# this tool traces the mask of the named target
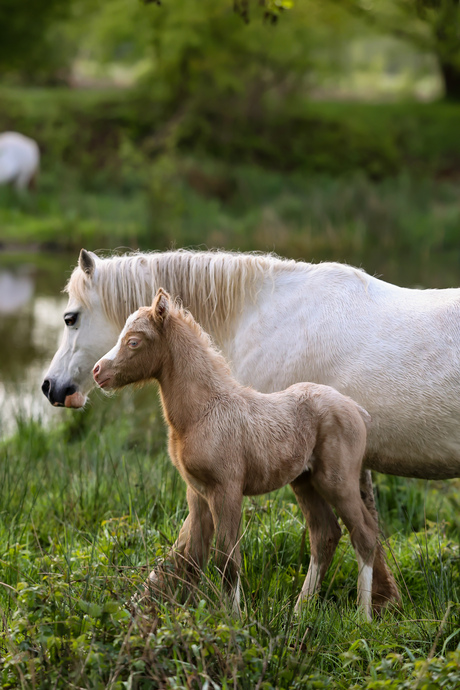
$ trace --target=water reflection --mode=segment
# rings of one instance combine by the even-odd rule
[[[14,268],[0,269],[0,436],[10,434],[14,429],[18,418],[28,416],[47,423],[51,418],[57,420],[61,417],[50,406],[40,391],[40,387],[44,372],[59,343],[62,331],[62,315],[67,299],[56,290],[56,296],[41,295],[37,288],[37,276],[33,266],[21,264]]]
[[[34,282],[32,277],[27,269],[21,268],[19,274],[15,274],[12,270],[0,271],[0,314],[14,314],[21,308],[28,304],[31,299],[34,292]]]

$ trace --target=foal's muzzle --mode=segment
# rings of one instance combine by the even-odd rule
[[[77,390],[75,385],[64,384],[59,386],[54,379],[50,378],[44,380],[41,388],[43,393],[48,399],[53,406],[65,406],[65,401],[67,397],[73,395]]]

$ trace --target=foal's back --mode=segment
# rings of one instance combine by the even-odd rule
[[[199,429],[194,444],[195,450],[215,473],[217,481],[228,481],[232,474],[242,486],[244,495],[256,495],[271,491],[292,482],[303,472],[316,469],[323,455],[341,454],[345,462],[362,462],[366,439],[365,412],[352,400],[342,395],[330,387],[312,383],[298,383],[283,391],[270,394],[262,394],[250,388],[244,388],[235,381],[233,386],[217,400]]]

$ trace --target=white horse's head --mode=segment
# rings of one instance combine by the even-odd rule
[[[271,275],[274,265],[285,265],[275,258],[220,252],[196,252],[185,250],[145,253],[132,252],[126,255],[100,258],[82,248],[77,266],[74,270],[66,288],[70,299],[64,313],[65,330],[62,342],[48,369],[42,387],[43,392],[53,405],[79,408],[85,404],[87,395],[94,386],[92,372],[93,364],[114,346],[128,316],[142,306],[151,305],[157,286],[162,285],[173,298],[179,297],[220,346],[234,339],[236,326],[246,305],[255,303],[259,289],[266,275]],[[292,272],[293,262],[286,262]]]
[[[97,289],[98,277],[98,264],[100,260],[94,253],[81,249],[78,265],[75,269],[68,288],[69,300],[64,313],[65,328],[61,344],[50,365],[41,388],[52,405],[79,408],[84,406],[89,392],[95,385],[92,375],[93,364],[117,342],[119,327],[109,320],[103,306]],[[83,288],[74,290],[73,285]]]

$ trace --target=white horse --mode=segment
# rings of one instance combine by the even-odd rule
[[[19,190],[23,190],[27,188],[33,186],[38,171],[40,160],[40,154],[38,145],[34,140],[19,133],[13,132],[0,133],[0,184],[12,183]]]
[[[280,259],[269,255],[180,251],[130,255],[102,259],[84,250],[66,288],[70,298],[64,316],[66,326],[63,339],[47,373],[42,388],[52,404],[81,408],[94,384],[91,373],[94,362],[113,347],[127,316],[141,306],[150,304],[157,288],[161,285],[172,295],[179,297],[205,329],[209,331],[229,362],[236,379],[263,392],[278,391],[303,380],[329,385],[354,399],[372,414],[365,466],[376,471],[404,476],[438,479],[460,476],[460,289],[418,290],[395,287],[350,266],[335,263],[311,264]],[[318,589],[338,543],[341,532],[333,512],[316,492],[307,496],[312,512],[307,519],[311,543],[310,578]],[[398,596],[395,583],[385,564],[381,549],[376,552],[373,591],[374,607]],[[362,473],[361,488],[366,505],[375,512],[370,472]],[[174,548],[183,550],[188,532],[187,518]]]

